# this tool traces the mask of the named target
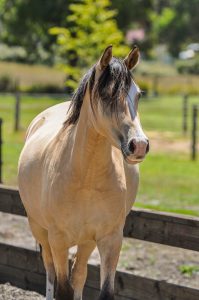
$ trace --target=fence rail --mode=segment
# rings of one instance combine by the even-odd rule
[[[124,230],[124,236],[128,237],[192,250],[199,251],[199,218],[182,216],[173,214],[147,211],[148,210],[132,210],[127,218]],[[8,281],[12,284],[25,289],[34,290],[43,294],[45,293],[45,272],[39,252],[10,245],[0,243],[0,282],[4,283]],[[169,283],[165,281],[152,279],[134,275],[126,272],[117,272],[115,286],[116,296],[116,300],[185,300],[199,300],[199,290]],[[0,211],[17,215],[26,216],[25,211],[21,202],[18,190],[14,188],[6,187],[0,184]],[[99,267],[92,265],[88,265],[88,276],[85,288],[85,299],[92,300],[96,298],[99,292]]]
[[[38,251],[17,247],[0,243],[0,282],[11,282],[12,284],[22,288],[36,291],[42,294],[45,294],[45,273],[41,257]],[[116,277],[115,284],[116,300],[172,300],[172,299],[179,300],[198,300],[199,292],[198,290],[169,283],[162,281],[141,277],[125,272],[117,272]],[[94,265],[88,265],[88,276],[85,288],[85,299],[90,300],[97,299],[97,295],[99,294],[99,267]]]

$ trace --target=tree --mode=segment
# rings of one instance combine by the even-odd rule
[[[112,7],[120,12],[119,13],[116,17],[118,24],[119,28],[121,28],[124,32],[129,29],[133,28],[136,24],[140,26],[141,26],[147,30],[149,29],[151,21],[150,18],[150,12],[153,10],[154,6],[153,4],[154,0],[130,0],[126,1],[122,0],[112,0]]]
[[[68,13],[68,7],[72,0],[31,0],[0,0],[0,36],[1,42],[3,42],[10,46],[21,46],[26,50],[27,54],[26,62],[52,62],[53,58],[53,45],[55,42],[55,37],[48,34],[48,30],[53,26],[64,26],[66,23],[66,16]]]
[[[143,41],[136,42],[140,47],[143,53],[144,53],[147,57],[153,45],[153,39],[151,39],[151,35],[152,21],[150,17],[151,14],[154,9],[154,0],[130,0],[126,1],[122,0],[112,0],[112,7],[117,9],[119,12],[116,18],[119,28],[125,33],[127,30],[132,29],[144,29],[145,33],[145,37]],[[162,0],[157,0],[160,1]]]
[[[198,0],[191,0],[187,1],[175,0],[171,1],[167,0],[167,5],[162,7],[156,12],[151,15],[153,23],[153,27],[152,29],[156,38],[156,42],[163,43],[168,45],[168,49],[170,53],[174,56],[178,56],[179,51],[188,43],[194,42],[198,42],[199,38],[198,30],[199,24],[199,19],[198,17],[199,13],[199,9]]]
[[[69,6],[71,13],[67,18],[68,27],[55,27],[50,30],[50,33],[57,36],[57,43],[59,46],[59,53],[63,60],[62,68],[65,72],[67,76],[67,86],[75,88],[83,71],[94,63],[98,59],[105,47],[111,44],[115,46],[114,51],[115,55],[123,56],[129,51],[128,47],[124,45],[124,38],[122,33],[118,28],[115,18],[116,14],[116,10],[110,9],[110,0],[81,0],[76,3]]]

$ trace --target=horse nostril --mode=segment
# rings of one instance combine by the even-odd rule
[[[132,139],[129,143],[128,147],[130,152],[133,154],[135,151],[136,147],[134,139]]]
[[[147,141],[146,153],[148,153],[150,148],[149,143],[149,141]]]

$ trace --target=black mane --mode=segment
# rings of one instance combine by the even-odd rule
[[[95,74],[96,70],[94,65],[84,76],[80,83],[79,87],[75,92],[71,100],[71,104],[69,108],[69,115],[65,123],[68,125],[76,123],[79,117],[81,108],[85,94],[88,83],[91,97],[91,104],[93,108],[97,101],[101,101],[104,110],[108,109],[113,114],[118,112],[118,104],[121,99],[124,100],[129,90],[131,82],[131,73],[126,67],[122,60],[114,58],[113,57],[110,63],[104,70],[100,76],[97,82],[94,87],[95,79]]]
[[[92,73],[95,72],[94,66],[84,75],[81,81],[79,86],[72,96],[71,103],[69,107],[69,114],[67,119],[64,124],[68,125],[76,123],[79,117],[82,104],[83,104],[83,99],[85,95],[86,90],[89,80],[92,76]]]

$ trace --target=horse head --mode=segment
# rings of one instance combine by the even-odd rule
[[[148,139],[144,133],[141,124],[138,112],[138,105],[141,94],[141,90],[135,82],[130,72],[138,63],[140,54],[138,48],[135,46],[123,61],[112,56],[112,46],[108,46],[105,50],[98,62],[91,71],[91,75],[89,81],[89,86],[91,109],[91,117],[92,123],[95,129],[109,140],[111,144],[120,149],[126,162],[132,164],[137,163],[142,161],[149,150],[149,143]]]

